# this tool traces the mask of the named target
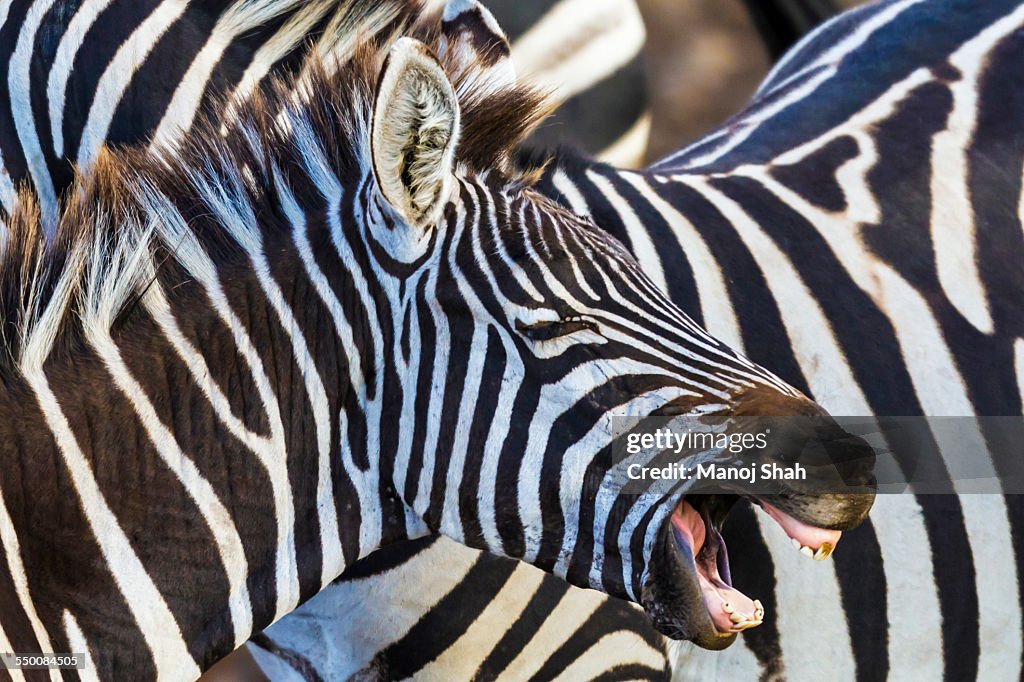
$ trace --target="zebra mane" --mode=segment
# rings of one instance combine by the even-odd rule
[[[391,44],[400,36],[417,37],[440,56],[458,95],[463,120],[456,161],[461,174],[486,174],[520,186],[532,183],[537,173],[514,169],[510,161],[517,145],[549,112],[545,97],[526,85],[482,89],[472,67],[447,63],[455,58],[440,53],[440,16],[424,10],[420,3],[389,0],[373,3],[352,1],[366,15],[349,19],[349,29],[363,36],[344,61],[313,54],[296,76],[278,77],[239,104],[224,98],[207,107],[174,150],[151,151],[142,146],[102,150],[91,168],[77,177],[64,197],[55,233],[47,238],[43,231],[38,201],[30,189],[24,186],[7,223],[6,240],[0,225],[0,343],[0,377],[39,369],[49,357],[72,352],[93,333],[111,333],[155,280],[158,268],[179,265],[186,273],[195,273],[187,260],[197,245],[215,262],[238,253],[243,245],[266,237],[271,231],[288,232],[276,188],[294,176],[303,192],[310,192],[308,179],[328,171],[344,182],[370,173],[370,125],[377,80]],[[387,29],[379,29],[381,15],[395,16]],[[377,30],[361,31],[360,26],[374,26]]]

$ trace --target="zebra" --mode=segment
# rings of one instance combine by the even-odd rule
[[[85,652],[87,674],[187,679],[316,592],[360,556],[426,529],[556,572],[567,580],[641,603],[659,629],[709,646],[722,647],[764,616],[759,606],[727,608],[736,593],[724,581],[704,590],[710,564],[694,565],[699,536],[718,543],[700,500],[684,498],[685,488],[631,497],[615,490],[596,498],[612,434],[610,414],[794,414],[819,416],[814,431],[786,432],[789,445],[815,445],[847,463],[859,492],[818,497],[797,486],[756,497],[797,541],[805,534],[833,538],[860,522],[870,510],[873,452],[799,392],[706,334],[656,290],[617,241],[528,188],[530,179],[506,164],[511,148],[542,111],[540,98],[506,81],[502,61],[477,47],[472,33],[441,35],[419,27],[416,8],[401,8],[397,29],[355,45],[351,57],[329,69],[314,57],[299,77],[233,107],[230,122],[217,115],[184,137],[174,154],[103,151],[74,187],[47,242],[41,207],[23,192],[11,211],[0,277],[4,299],[4,466],[0,475],[0,526],[4,556],[1,645],[15,651],[60,649]],[[469,403],[506,417],[471,429]],[[61,493],[40,505],[38,481]],[[362,21],[377,26],[384,9],[378,4]],[[506,428],[519,418],[530,427],[525,434]],[[595,528],[575,517],[583,507]],[[569,429],[550,440],[555,423]]]
[[[726,127],[642,173],[625,172],[561,151],[551,162],[538,188],[623,239],[653,278],[709,328],[769,366],[837,413],[871,415],[1021,415],[1024,390],[1024,340],[1019,325],[1022,287],[1017,129],[1000,93],[1015,93],[1021,12],[1018,2],[988,3],[985,8],[949,1],[923,3],[892,0],[859,8],[821,27],[776,67],[750,106]],[[883,496],[868,523],[849,535],[832,574],[804,571],[784,540],[746,511],[734,512],[726,532],[736,575],[775,593],[771,608],[786,611],[723,652],[680,651],[675,671],[685,679],[815,676],[824,658],[839,679],[1018,679],[1021,669],[1021,597],[1020,502],[1015,496],[965,495],[957,496]],[[369,645],[361,660],[373,660],[376,650],[392,659],[418,652],[416,641],[400,636]],[[373,588],[370,583],[332,586],[313,603],[322,626],[332,609],[322,602]],[[276,644],[316,652],[316,638],[282,628],[268,633]],[[862,232],[871,237],[865,250],[837,239]],[[900,294],[879,299],[878,277]],[[285,668],[254,649],[257,659],[277,673]],[[814,595],[814,610],[797,600],[798,588]],[[430,587],[410,573],[404,579],[421,591]],[[976,251],[978,256],[959,261],[949,251]],[[438,669],[434,661],[417,670],[428,678]],[[878,384],[879,367],[899,369]],[[966,169],[948,180],[947,168]],[[903,176],[911,186],[889,184]]]

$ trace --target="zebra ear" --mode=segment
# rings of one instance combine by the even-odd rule
[[[501,90],[515,85],[516,78],[511,56],[511,49],[507,38],[494,17],[478,0],[447,0],[443,15],[440,48],[441,55],[460,93]]]
[[[407,224],[414,227],[425,227],[436,222],[448,198],[453,175],[454,157],[460,126],[459,104],[453,88],[438,60],[422,42],[409,38],[401,38],[392,47],[383,67],[378,84],[371,128],[371,152],[374,175],[383,197]]]

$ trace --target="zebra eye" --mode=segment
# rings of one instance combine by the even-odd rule
[[[570,316],[556,320],[543,320],[527,324],[520,320],[515,322],[516,330],[533,341],[546,341],[566,336],[583,330],[596,331],[597,327],[594,323],[579,316]]]

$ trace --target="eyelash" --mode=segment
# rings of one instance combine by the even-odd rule
[[[596,331],[598,327],[593,322],[586,320],[579,316],[571,316],[558,320],[537,322],[529,325],[517,320],[515,324],[517,331],[533,341],[546,341],[566,336],[573,333],[585,330]]]

